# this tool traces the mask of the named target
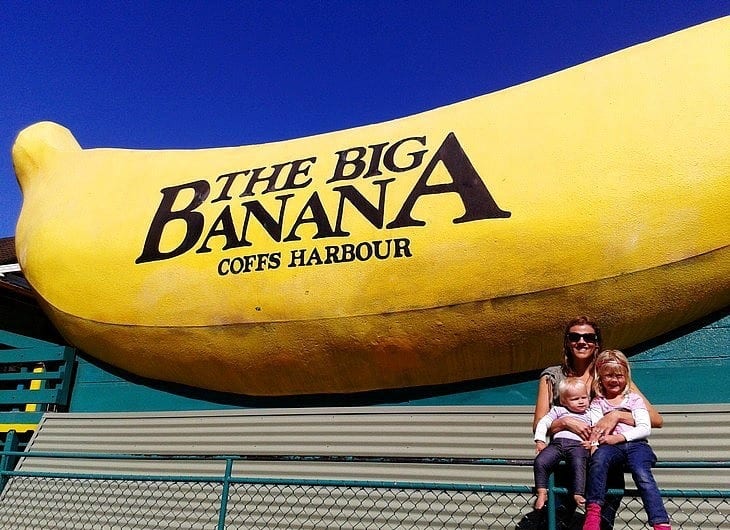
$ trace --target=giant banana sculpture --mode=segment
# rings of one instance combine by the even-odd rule
[[[69,341],[97,358],[140,375],[212,389],[254,395],[348,392],[446,383],[535,369],[560,360],[560,327],[575,314],[590,313],[602,321],[609,346],[624,347],[644,341],[730,304],[730,18],[722,18],[509,89],[394,121],[289,141],[231,148],[154,151],[80,148],[69,131],[53,123],[41,122],[19,133],[12,155],[25,200],[15,237],[21,266],[48,314]]]

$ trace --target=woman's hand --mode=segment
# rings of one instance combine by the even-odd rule
[[[626,440],[623,435],[617,434],[603,434],[599,439],[599,444],[612,445],[625,442]]]
[[[611,433],[615,428],[618,423],[626,423],[630,425],[634,425],[634,419],[630,412],[614,410],[607,413],[597,421],[592,430],[599,436],[604,434]]]
[[[572,432],[580,437],[584,440],[589,440],[590,438],[592,429],[588,424],[583,421],[572,417],[566,416],[558,419],[553,422],[550,427],[550,433],[553,434],[563,430],[567,430]]]

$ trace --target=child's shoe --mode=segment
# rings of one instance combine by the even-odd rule
[[[586,513],[583,528],[583,530],[600,530],[601,520],[601,505],[594,503],[589,503],[586,508]]]
[[[534,510],[525,515],[517,524],[515,528],[517,530],[536,530],[548,528],[547,515],[547,508],[545,507],[539,510]]]
[[[653,525],[653,529],[656,530],[671,530],[671,525],[668,523],[659,523]]]

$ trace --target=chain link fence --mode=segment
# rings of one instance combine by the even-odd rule
[[[226,528],[238,529],[253,528],[261,529],[280,528],[343,528],[362,530],[439,528],[443,529],[515,527],[525,508],[529,506],[531,494],[493,491],[468,491],[388,487],[237,484],[232,490]]]
[[[532,508],[534,497],[531,486],[316,479],[289,477],[268,478],[244,477],[232,473],[235,464],[240,464],[247,457],[174,457],[127,455],[86,455],[98,461],[102,456],[112,462],[116,459],[145,463],[148,459],[170,464],[170,473],[166,475],[24,471],[22,465],[16,470],[0,470],[5,486],[0,496],[0,527],[18,529],[172,529],[350,529],[354,530],[409,529],[511,529],[515,530],[581,528],[582,516],[580,508],[570,517],[555,517],[559,510],[535,512]],[[662,491],[675,530],[730,529],[730,489],[713,491]],[[646,518],[641,501],[633,490],[626,490],[614,528],[621,530],[646,528]],[[224,473],[187,475],[174,472],[176,461],[182,458],[187,462],[218,463]],[[69,471],[83,455],[58,454],[56,459],[67,461]],[[24,457],[38,456],[46,461],[53,460],[54,454],[17,453],[9,456]],[[503,461],[473,460],[474,465],[506,465]],[[532,461],[509,461],[510,466],[530,466]],[[399,466],[397,459],[383,459],[385,464]],[[564,490],[558,488],[550,492],[556,499]],[[307,462],[317,461],[317,457],[307,457]],[[436,466],[433,459],[423,459]]]

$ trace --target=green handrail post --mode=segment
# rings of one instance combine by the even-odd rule
[[[18,449],[19,439],[14,429],[7,432],[4,444],[3,443],[2,457],[0,457],[0,491],[2,491],[8,480],[7,476],[5,472],[13,470],[17,461],[18,457],[10,453],[16,452]]]
[[[217,529],[220,530],[225,530],[225,520],[226,516],[230,485],[230,481],[233,463],[233,457],[226,457],[226,464],[225,473],[223,479],[223,485],[221,495],[221,499],[220,510]]]
[[[62,357],[63,361],[58,370],[61,382],[57,396],[57,405],[64,407],[68,407],[73,377],[74,368],[76,361],[76,349],[72,347],[63,347],[63,353]]]
[[[555,488],[555,478],[554,473],[551,473],[548,478],[548,487],[547,514],[548,530],[557,530],[557,506]]]

